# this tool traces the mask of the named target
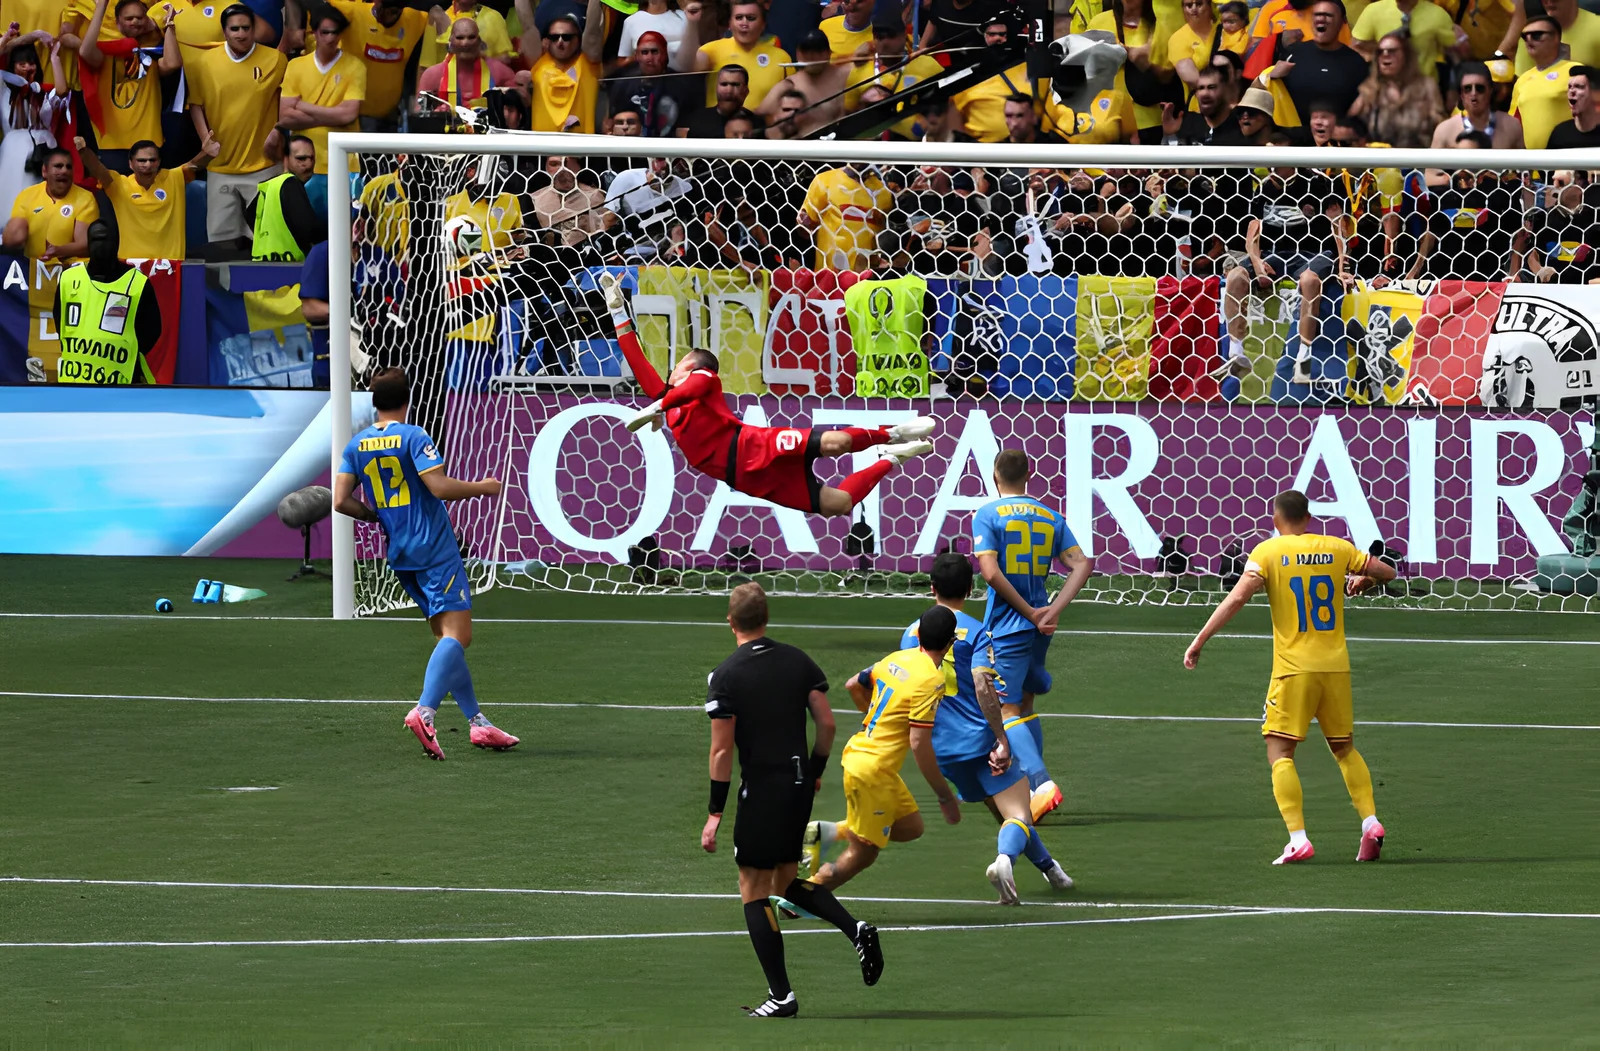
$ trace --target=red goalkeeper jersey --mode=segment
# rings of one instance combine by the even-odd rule
[[[709,370],[697,370],[677,386],[667,390],[662,399],[666,422],[679,448],[692,467],[716,479],[727,480],[729,460],[741,423],[727,405],[719,377]]]

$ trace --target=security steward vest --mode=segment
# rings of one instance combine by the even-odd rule
[[[857,359],[855,394],[860,397],[925,397],[929,395],[930,368],[922,346],[925,322],[923,305],[928,287],[923,279],[911,276],[893,279],[859,281],[844,293],[845,310]]]
[[[147,291],[148,279],[134,267],[113,282],[103,283],[92,280],[84,263],[68,268],[60,277],[59,292],[62,314],[58,322],[61,350],[57,379],[62,383],[132,384],[136,367],[148,384],[155,380],[140,352],[135,327],[139,304]]]
[[[304,261],[304,256],[284,217],[281,194],[286,181],[296,177],[291,173],[284,173],[261,184],[257,195],[255,224],[252,243],[252,258],[256,261]]]

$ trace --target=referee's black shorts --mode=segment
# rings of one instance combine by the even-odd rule
[[[795,769],[748,775],[740,783],[733,838],[735,861],[740,866],[761,869],[772,869],[801,859],[804,832],[811,815],[815,787],[809,778],[796,779]]]

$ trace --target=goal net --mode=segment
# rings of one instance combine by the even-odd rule
[[[1029,494],[1060,507],[1096,571],[1082,597],[1107,602],[1210,603],[1237,578],[1250,548],[1271,534],[1269,498],[1288,487],[1306,491],[1319,526],[1397,564],[1398,581],[1367,601],[1423,607],[1588,610],[1596,604],[1600,284],[1599,186],[1573,164],[1586,154],[1350,149],[1070,146],[660,139],[508,134],[334,137],[332,195],[355,194],[353,232],[332,242],[335,458],[350,433],[342,408],[376,367],[402,365],[414,381],[413,417],[439,444],[455,477],[501,477],[504,494],[450,507],[474,586],[603,592],[720,591],[752,578],[778,594],[926,595],[928,563],[941,551],[971,552],[971,515],[996,494],[990,471],[999,449],[1022,448],[1033,462]],[[606,273],[622,282],[647,356],[663,376],[691,348],[712,350],[732,409],[747,425],[822,429],[935,417],[934,451],[896,468],[849,516],[825,518],[755,500],[689,467],[668,433],[623,426],[647,402],[620,351],[597,282]],[[409,602],[385,565],[381,531],[343,519],[336,540],[336,612],[370,614]],[[871,450],[814,462],[824,486],[879,458]]]

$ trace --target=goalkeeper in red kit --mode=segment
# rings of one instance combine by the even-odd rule
[[[847,427],[836,430],[753,426],[742,423],[728,407],[717,371],[717,358],[709,350],[695,349],[682,356],[664,382],[644,354],[620,286],[613,275],[602,274],[599,281],[615,326],[619,344],[642,390],[655,401],[628,424],[630,430],[667,425],[690,466],[736,490],[788,508],[830,516],[848,515],[882,480],[892,468],[910,458],[934,450],[927,438],[937,426],[931,417],[915,417],[891,428]],[[881,460],[846,477],[837,487],[820,485],[813,472],[813,461],[820,456],[837,456],[883,445]]]

